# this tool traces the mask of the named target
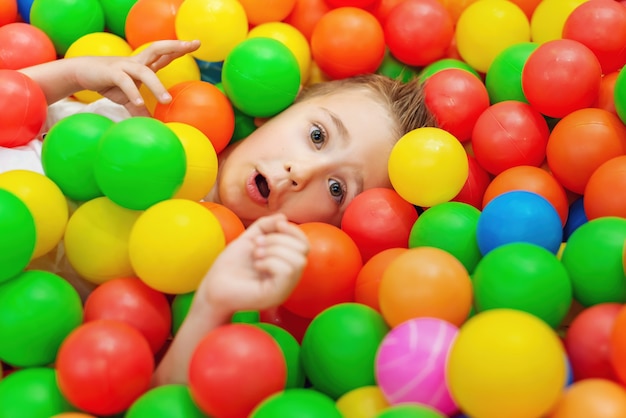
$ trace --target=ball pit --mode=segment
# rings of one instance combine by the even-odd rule
[[[21,271],[27,267],[32,258],[36,243],[37,237],[35,221],[33,215],[27,205],[17,196],[14,193],[0,188],[0,282],[6,281],[18,275]]]

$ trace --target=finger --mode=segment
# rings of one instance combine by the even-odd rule
[[[117,86],[133,105],[138,106],[144,106],[144,101],[138,89],[134,79],[133,80],[134,75],[127,72],[121,71],[114,76],[112,80],[113,84]],[[119,103],[123,103],[123,101],[118,101]]]
[[[125,68],[126,72],[135,80],[145,85],[154,95],[158,101],[165,104],[171,101],[171,96],[156,74],[146,67],[140,64],[132,65]],[[144,105],[143,99],[140,94],[135,82],[133,81],[134,86],[133,87],[134,92],[141,98],[141,102],[135,101],[122,86],[118,85],[135,105],[139,106]]]
[[[265,216],[258,219],[248,227],[244,233],[250,237],[255,236],[268,234],[277,231],[279,221],[285,221],[286,219],[285,215],[279,213],[276,214]]]
[[[272,249],[279,249],[283,248],[291,250],[300,254],[307,255],[309,246],[307,240],[281,233],[271,233],[256,238],[257,249],[258,248],[266,252]]]
[[[254,267],[260,272],[268,278],[268,280],[262,280],[259,284],[266,290],[268,286],[267,294],[288,293],[296,286],[299,281],[301,274],[301,269],[295,268],[284,260],[276,258],[266,258],[264,259],[255,261]]]
[[[175,58],[194,51],[198,49],[200,45],[200,41],[196,40],[191,41],[171,40],[163,40],[159,41],[156,41],[136,55],[137,60],[145,65],[149,66],[158,61],[160,57],[167,55],[171,55]]]

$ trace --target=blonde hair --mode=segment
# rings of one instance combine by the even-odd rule
[[[296,99],[296,103],[312,98],[355,89],[367,90],[374,94],[376,98],[384,102],[395,122],[397,129],[395,141],[412,130],[422,127],[436,126],[436,120],[425,104],[423,84],[418,77],[406,82],[387,77],[379,74],[365,74],[357,76],[312,84],[303,89]]]

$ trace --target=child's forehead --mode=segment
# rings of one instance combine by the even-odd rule
[[[365,104],[369,105],[374,104],[383,107],[384,105],[384,100],[371,89],[363,86],[343,86],[339,88],[318,93],[299,101],[299,103],[320,104],[330,104],[334,103],[342,106],[361,105]]]

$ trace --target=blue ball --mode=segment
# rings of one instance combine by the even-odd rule
[[[25,23],[30,23],[30,11],[34,0],[19,0],[17,1],[18,11],[19,15],[20,15]]]
[[[556,254],[560,247],[563,236],[562,224],[558,213],[552,204],[541,195],[529,191],[517,190],[501,194],[490,201],[484,208],[478,219],[477,228],[477,238],[479,249],[483,255],[502,245],[515,242],[526,242],[540,246]]]
[[[567,241],[573,232],[579,227],[588,221],[584,209],[584,202],[583,197],[580,197],[573,202],[572,202],[569,208],[568,218],[564,227],[564,241]]]

